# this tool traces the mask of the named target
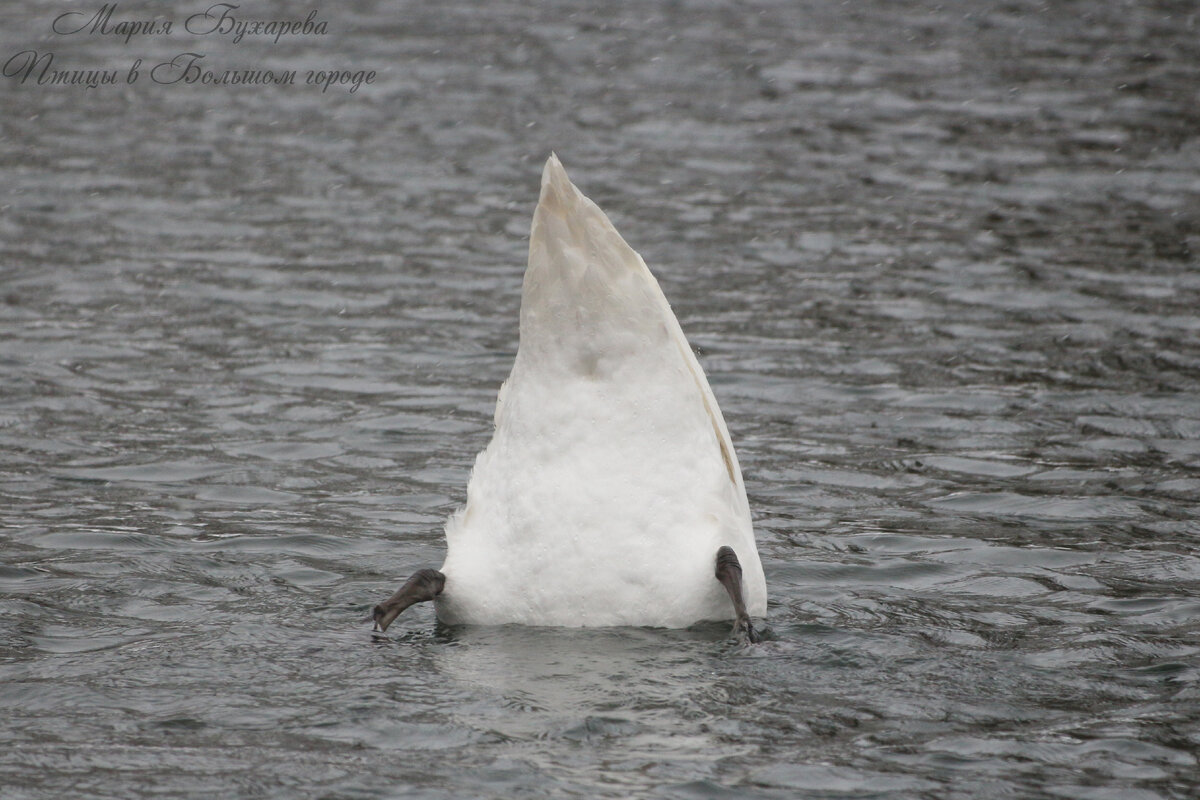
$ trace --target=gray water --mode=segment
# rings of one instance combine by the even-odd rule
[[[324,35],[200,35],[182,27],[208,5],[120,3],[113,20],[174,20],[170,35],[56,34],[50,25],[68,6],[16,0],[0,13],[0,55],[53,51],[56,70],[119,70],[118,82],[89,88],[0,78],[0,781],[5,799],[65,797],[424,798],[1192,798],[1200,785],[1200,227],[1200,22],[1194,2],[858,2],[533,4],[323,4]],[[378,639],[362,619],[415,568],[441,564],[443,519],[462,503],[472,457],[487,442],[495,394],[515,355],[520,283],[540,166],[552,149],[652,266],[708,372],[741,459],[771,595],[768,643],[740,650],[721,625],[686,631],[438,628],[429,607],[414,608]],[[295,86],[153,83],[148,70],[182,52],[203,53],[205,68],[298,70]],[[304,86],[306,70],[376,70],[360,88]],[[305,19],[311,5],[243,2],[242,19]]]

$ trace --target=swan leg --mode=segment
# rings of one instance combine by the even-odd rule
[[[421,569],[412,575],[409,579],[392,597],[374,607],[373,616],[376,631],[385,631],[398,615],[407,608],[416,603],[430,601],[437,597],[443,590],[446,577],[439,571],[432,569]]]
[[[761,641],[759,634],[755,631],[745,605],[742,584],[742,568],[735,552],[731,547],[723,546],[718,549],[716,557],[716,578],[724,586],[732,601],[736,616],[733,633],[739,644],[757,643]]]

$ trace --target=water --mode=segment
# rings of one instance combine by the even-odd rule
[[[55,8],[26,0],[6,5],[2,53],[51,48],[61,69],[122,69],[121,83],[90,88],[0,81],[0,776],[5,798],[114,797],[1188,798],[1200,785],[1200,314],[1199,34],[1195,7],[1188,2],[748,4],[412,5],[364,2],[319,8],[328,34],[239,41],[182,32],[187,11],[123,2],[113,19],[174,18],[170,36],[55,35]],[[711,378],[742,461],[770,589],[769,643],[738,650],[723,625],[687,630],[438,629],[429,608],[412,609],[380,640],[362,619],[416,567],[441,563],[441,520],[461,503],[472,457],[487,441],[495,393],[513,358],[525,241],[541,162],[552,148],[653,267]],[[144,70],[187,50],[222,68],[377,69],[361,89],[151,83]],[[307,6],[245,4],[247,19],[304,18]],[[123,72],[140,56],[144,75],[128,85]]]

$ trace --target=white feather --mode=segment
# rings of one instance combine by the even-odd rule
[[[522,293],[519,348],[512,371],[498,394],[493,439],[475,462],[465,507],[447,521],[446,587],[437,600],[438,618],[449,623],[591,626],[630,625],[684,627],[699,620],[733,619],[732,603],[714,575],[716,549],[729,544],[741,559],[747,606],[752,615],[765,615],[766,588],[737,457],[713,393],[659,285],[639,255],[619,235],[605,214],[573,185],[554,155],[545,164]]]

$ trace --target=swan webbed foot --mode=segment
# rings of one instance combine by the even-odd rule
[[[746,608],[742,584],[742,568],[734,550],[728,546],[723,546],[718,549],[716,557],[716,578],[725,588],[733,604],[736,617],[733,629],[733,634],[738,643],[742,645],[759,643],[761,638],[755,629]]]
[[[416,571],[394,595],[387,600],[375,606],[373,612],[374,630],[384,632],[399,614],[413,604],[434,600],[442,591],[445,583],[445,575],[439,571],[427,568]]]

